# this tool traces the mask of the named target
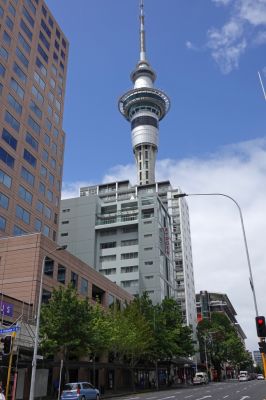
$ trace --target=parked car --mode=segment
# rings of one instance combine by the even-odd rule
[[[200,384],[207,384],[208,382],[208,378],[207,373],[203,372],[197,372],[194,377],[193,380],[193,385]]]
[[[94,387],[91,383],[85,382],[76,382],[74,383],[69,383],[65,384],[65,385],[60,398],[62,400],[99,400],[100,398],[100,393],[98,389]]]
[[[257,376],[257,380],[264,380],[264,378],[263,374],[258,374]]]

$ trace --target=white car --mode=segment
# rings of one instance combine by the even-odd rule
[[[200,384],[207,384],[208,382],[208,378],[207,373],[203,372],[197,372],[194,377],[193,380],[193,385]]]
[[[239,382],[244,381],[248,381],[249,380],[249,376],[246,374],[240,374],[238,378],[238,380]]]
[[[257,380],[264,380],[264,378],[263,374],[258,374],[257,376]]]

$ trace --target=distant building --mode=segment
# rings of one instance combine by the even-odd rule
[[[261,351],[253,351],[253,359],[255,364],[263,370],[263,365],[262,356],[260,352]]]
[[[199,322],[203,319],[211,319],[212,313],[217,312],[223,313],[229,320],[234,327],[239,337],[243,343],[246,338],[246,336],[241,327],[238,323],[236,319],[237,314],[231,302],[226,294],[209,292],[205,291],[200,291],[200,293],[196,294],[197,318]]]
[[[69,44],[63,32],[43,0],[18,0],[14,1],[1,1],[0,10],[0,121],[0,236],[19,235],[28,232],[41,232],[55,241],[57,236],[59,205],[61,194],[61,188],[64,152],[65,135],[62,128],[67,67]]]

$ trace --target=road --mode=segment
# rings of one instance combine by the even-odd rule
[[[153,392],[138,394],[137,395],[117,397],[120,400],[266,400],[266,381],[262,381],[252,380],[254,381],[242,382],[233,381],[220,383],[212,383],[203,386],[187,387],[176,389],[172,389],[165,391]]]

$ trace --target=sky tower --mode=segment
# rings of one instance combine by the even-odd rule
[[[158,89],[154,88],[154,83],[156,76],[147,59],[146,54],[144,19],[144,0],[140,0],[140,59],[134,70],[131,74],[131,79],[134,85],[133,89],[125,93],[119,100],[119,109],[122,114],[131,124],[132,144],[136,162],[139,185],[155,183],[155,165],[156,155],[158,147],[159,121],[163,119],[170,107],[170,101],[167,95]]]

